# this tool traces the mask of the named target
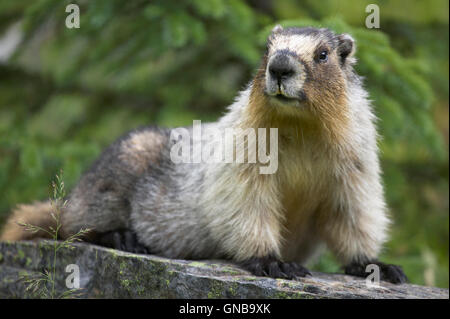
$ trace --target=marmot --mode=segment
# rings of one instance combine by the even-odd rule
[[[214,123],[207,124],[222,131],[226,129],[278,128],[278,170],[272,174],[260,174],[259,163],[174,163],[169,155],[174,142],[170,136],[177,130],[149,127],[130,132],[108,147],[83,176],[68,198],[68,205],[61,215],[63,239],[85,227],[93,230],[86,240],[125,250],[155,254],[171,258],[196,259],[218,258],[231,260],[257,275],[279,278],[294,278],[311,274],[303,265],[324,243],[345,267],[345,273],[365,277],[367,264],[379,264],[381,279],[400,284],[407,280],[400,266],[383,264],[376,259],[387,237],[388,219],[383,191],[376,139],[375,117],[361,78],[353,70],[355,43],[349,34],[337,34],[326,28],[285,28],[276,25],[268,38],[266,51],[255,77],[229,108],[227,114]],[[33,236],[16,224],[18,220],[45,227],[52,225],[49,202],[19,206],[7,222],[1,240],[29,239]],[[190,143],[206,145],[217,141],[203,137]],[[246,149],[251,149],[251,140],[246,136]]]

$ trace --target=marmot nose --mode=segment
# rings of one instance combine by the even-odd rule
[[[295,74],[295,71],[287,56],[283,55],[276,55],[270,62],[270,64],[268,68],[270,75],[275,79],[277,79],[278,83],[291,77]]]

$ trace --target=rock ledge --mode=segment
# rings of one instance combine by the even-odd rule
[[[378,288],[368,288],[362,279],[340,274],[313,273],[313,277],[295,281],[256,277],[237,267],[221,261],[199,261],[173,260],[150,255],[138,255],[87,244],[81,243],[74,245],[74,249],[66,249],[58,251],[56,273],[56,287],[59,292],[66,290],[65,281],[69,273],[65,272],[66,265],[77,264],[80,271],[80,284],[83,298],[298,298],[302,299],[323,298],[449,298],[449,291],[445,289],[406,284],[396,285],[382,282]],[[28,298],[32,296],[25,290],[26,286],[20,279],[25,274],[37,274],[50,266],[53,259],[52,241],[43,241],[39,242],[22,242],[16,243],[0,242],[0,298]]]

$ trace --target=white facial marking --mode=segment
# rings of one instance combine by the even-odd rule
[[[294,52],[299,56],[306,62],[311,62],[314,58],[314,54],[315,50],[322,40],[322,36],[316,37],[306,35],[296,34],[286,35],[280,34],[282,35],[276,35],[271,44],[269,51],[269,56],[273,55],[276,51],[283,50],[288,50]]]

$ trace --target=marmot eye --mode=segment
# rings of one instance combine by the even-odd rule
[[[319,54],[318,58],[320,62],[324,62],[327,61],[328,57],[328,53],[325,49],[323,52],[322,50]]]

